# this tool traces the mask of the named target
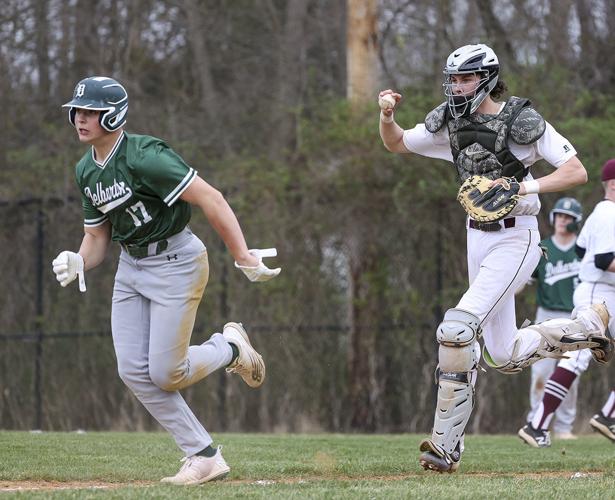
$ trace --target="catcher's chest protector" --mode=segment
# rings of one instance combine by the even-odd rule
[[[474,114],[469,117],[455,120],[448,115],[446,103],[438,107],[427,116],[425,124],[428,131],[434,132],[440,129],[446,121],[448,128],[452,153],[461,183],[474,174],[494,179],[502,177],[514,177],[520,182],[527,173],[526,167],[510,152],[508,143],[510,138],[518,144],[530,144],[541,138],[546,126],[543,118],[532,108],[529,100],[513,96],[509,98],[501,112],[497,115]]]

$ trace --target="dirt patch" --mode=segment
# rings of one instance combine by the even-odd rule
[[[133,487],[159,485],[159,481],[135,481],[120,483],[114,483],[98,481],[71,481],[67,482],[53,481],[39,481],[25,480],[23,481],[0,481],[0,492],[19,491],[54,490],[97,489],[113,489],[123,487]],[[223,483],[236,484],[251,484],[265,486],[275,484],[297,484],[322,480],[343,482],[364,481],[401,481],[409,479],[434,475],[434,473],[420,472],[393,475],[339,476],[329,473],[317,476],[288,477],[273,479],[226,479]],[[546,471],[539,473],[491,473],[479,472],[457,473],[456,475],[484,478],[506,477],[513,476],[519,478],[540,480],[545,478],[572,479],[594,478],[602,476],[603,472]]]
[[[113,483],[97,481],[70,481],[66,482],[54,481],[39,481],[26,480],[22,481],[0,481],[0,492],[17,491],[55,490],[90,489],[110,489],[128,486],[148,486],[155,483],[149,482],[138,481],[127,483]]]

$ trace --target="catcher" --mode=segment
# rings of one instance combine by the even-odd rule
[[[423,468],[441,472],[453,472],[458,469],[463,449],[464,432],[474,405],[474,389],[481,352],[477,339],[484,338],[483,355],[487,364],[505,374],[516,373],[540,359],[560,356],[567,351],[590,348],[596,360],[604,360],[611,341],[605,333],[610,314],[602,303],[574,310],[570,319],[554,319],[516,329],[514,293],[531,275],[541,257],[540,240],[536,216],[540,208],[538,193],[563,191],[586,182],[587,174],[572,145],[544,120],[527,99],[512,97],[502,102],[498,101],[507,88],[499,78],[499,61],[493,50],[484,44],[463,46],[451,53],[446,62],[444,89],[446,101],[427,114],[424,122],[406,131],[394,122],[394,109],[403,96],[391,90],[380,91],[380,134],[386,149],[398,153],[414,153],[453,162],[461,185],[458,199],[467,212],[467,241],[469,288],[456,305],[447,310],[435,333],[439,346],[437,401],[432,436],[420,444],[420,463]],[[530,166],[542,158],[555,167],[555,171],[537,180],[530,173]]]

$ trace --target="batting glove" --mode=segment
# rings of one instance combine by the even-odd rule
[[[261,261],[265,257],[273,257],[277,256],[277,248],[270,248],[268,249],[253,249],[249,250],[250,254],[259,259],[259,264],[256,266],[243,266],[235,262],[235,267],[241,270],[251,282],[262,282],[267,281],[275,277],[281,272],[281,268],[270,269]]]
[[[56,275],[56,278],[62,287],[66,287],[70,283],[78,276],[79,278],[79,290],[84,293],[86,289],[84,274],[84,262],[82,257],[80,254],[68,251],[63,251],[52,261],[53,270]]]

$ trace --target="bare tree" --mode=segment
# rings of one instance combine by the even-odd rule
[[[364,102],[369,99],[373,99],[377,86],[379,73],[378,66],[377,26],[378,12],[376,0],[347,0],[347,97],[354,102]]]
[[[276,23],[280,28],[276,37],[279,49],[277,56],[276,78],[274,83],[276,90],[271,103],[272,123],[276,133],[271,134],[269,152],[272,157],[281,157],[287,148],[294,149],[294,144],[296,137],[296,125],[301,105],[306,53],[305,34],[309,1],[303,0],[289,0],[286,5],[283,22]]]

